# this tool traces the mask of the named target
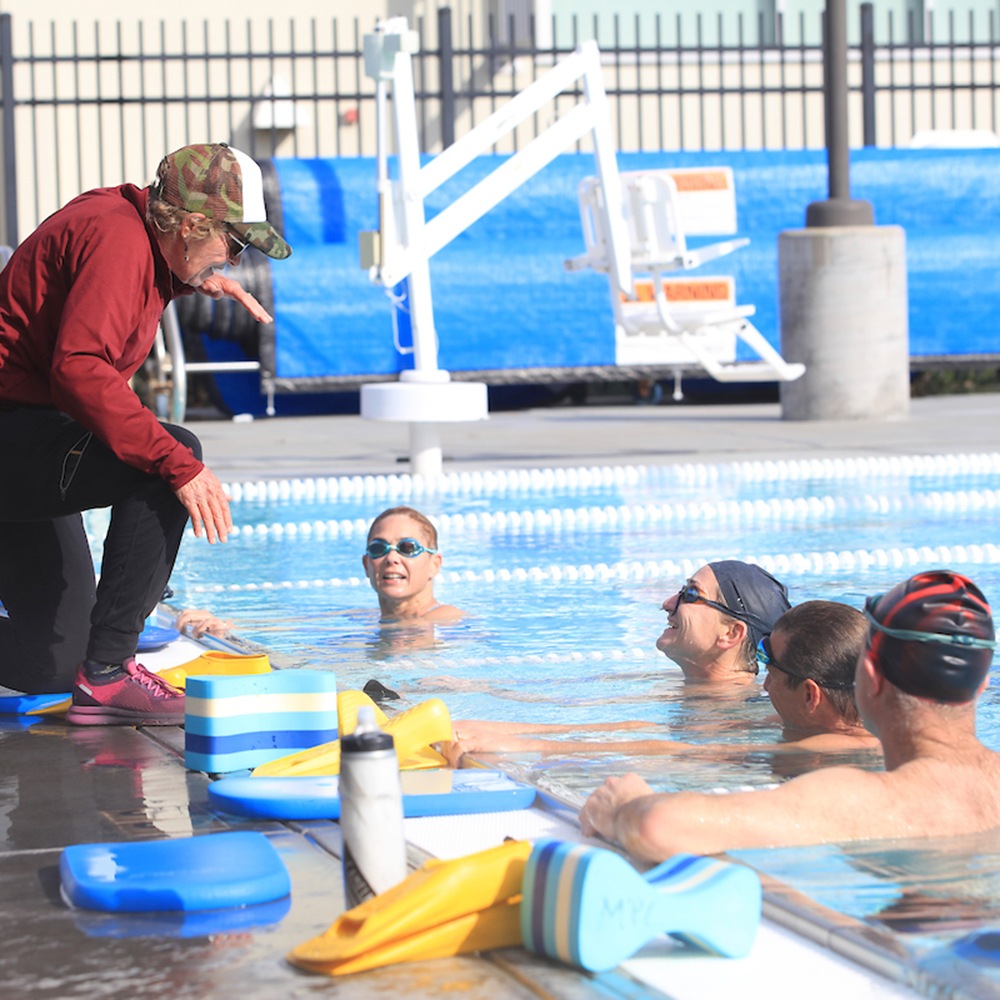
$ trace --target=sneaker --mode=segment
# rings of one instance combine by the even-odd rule
[[[80,725],[182,725],[185,717],[185,694],[145,668],[132,657],[122,664],[127,675],[109,684],[97,685],[89,681],[82,665],[78,669],[72,692],[72,705],[67,714],[67,721]]]

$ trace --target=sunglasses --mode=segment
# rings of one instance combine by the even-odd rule
[[[425,552],[432,554],[436,554],[438,550],[426,547],[416,540],[411,538],[405,538],[393,545],[382,539],[377,538],[370,541],[366,548],[367,555],[373,559],[379,559],[385,557],[390,552],[394,551],[404,558],[414,558]]]
[[[758,644],[756,653],[758,662],[770,670],[775,669],[788,676],[802,681],[811,680],[821,687],[830,689],[849,690],[855,686],[853,681],[848,682],[830,681],[825,682],[810,678],[789,669],[779,663],[772,652],[769,636],[764,636]]]
[[[227,227],[225,230],[228,250],[228,259],[233,261],[238,260],[249,244],[240,239],[231,228]]]

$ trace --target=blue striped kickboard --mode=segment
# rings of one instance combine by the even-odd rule
[[[185,764],[190,769],[214,773],[224,773],[256,767],[289,754],[328,742],[337,737],[336,676],[326,671],[289,669],[256,675],[189,677],[186,690],[185,741]]]

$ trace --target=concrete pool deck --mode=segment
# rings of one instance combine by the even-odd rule
[[[838,956],[833,933],[807,941],[766,920],[754,956],[737,964],[705,957],[681,956],[672,971],[656,959],[639,959],[624,970],[595,978],[533,958],[518,949],[389,968],[339,981],[303,974],[282,960],[288,949],[327,928],[343,907],[334,824],[242,821],[221,814],[208,803],[208,776],[184,769],[181,728],[74,727],[52,718],[27,726],[16,717],[0,717],[0,924],[7,944],[0,958],[2,994],[19,1000],[156,997],[249,1000],[283,998],[408,996],[414,1000],[457,992],[468,998],[662,999],[734,995],[781,1000],[801,996],[805,981],[812,997],[902,998],[917,995]],[[911,419],[897,423],[799,424],[782,422],[777,405],[552,408],[496,414],[488,423],[444,429],[446,470],[882,455],[993,452],[1000,444],[1000,394],[915,399]],[[71,910],[60,899],[58,865],[61,848],[74,843],[147,840],[235,829],[263,829],[272,839],[290,870],[293,886],[290,909],[279,922],[185,926],[182,919],[155,920]],[[406,472],[407,429],[338,416],[232,422],[203,420],[190,426],[202,439],[210,466],[223,481]],[[667,972],[642,974],[643,960]]]
[[[782,421],[779,404],[633,406],[565,406],[491,414],[489,421],[442,426],[445,471],[469,471],[496,468],[646,464],[917,454],[978,453],[1000,450],[1000,393],[921,397],[912,401],[910,418],[901,421],[813,422]],[[409,470],[408,426],[362,420],[356,416],[260,418],[245,424],[225,420],[192,422],[189,427],[201,438],[209,467],[224,481],[303,477],[403,473]]]

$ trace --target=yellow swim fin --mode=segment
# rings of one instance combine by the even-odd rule
[[[388,718],[378,705],[366,694],[359,690],[338,691],[337,698],[338,722],[338,730],[347,733],[352,733],[356,727],[358,709],[364,705],[373,708],[376,723],[383,729],[388,722]]]
[[[159,676],[177,688],[185,689],[187,676],[212,675],[239,675],[260,674],[272,672],[267,654],[257,654],[245,655],[213,650],[209,650],[189,662],[159,672]]]
[[[487,917],[478,932],[475,917],[520,896],[525,867],[532,848],[530,841],[510,841],[493,848],[451,861],[429,861],[398,885],[342,914],[327,931],[292,950],[289,960],[319,971],[330,971],[349,960],[375,952],[405,957],[389,957],[374,964],[459,953],[457,950],[437,950],[461,946],[473,930],[477,941],[491,929],[508,930],[509,911]],[[469,945],[466,951],[520,942],[520,929],[514,942]],[[412,946],[397,952],[389,946],[412,938]],[[337,972],[357,971],[355,965]],[[469,922],[462,927],[456,925],[464,919]],[[440,936],[430,932],[441,927]]]
[[[427,749],[431,743],[453,738],[448,709],[440,699],[431,699],[389,719],[382,713],[377,713],[376,718],[383,730],[394,737],[396,753],[402,767],[424,768],[446,764],[445,758],[433,751],[420,757],[414,764],[409,763],[413,754]],[[252,772],[253,776],[314,776],[339,774],[340,758],[339,739],[262,764]],[[343,692],[353,697],[344,701],[347,712],[341,715],[341,694],[338,694],[338,728],[343,732],[353,732],[352,720],[356,725],[357,708],[364,703],[354,696],[367,697],[360,692]]]
[[[457,918],[402,938],[395,939],[373,949],[342,961],[316,960],[307,957],[304,951],[312,941],[295,949],[287,956],[291,962],[309,971],[324,973],[333,976],[355,973],[391,964],[446,957],[469,952],[516,946],[522,943],[520,919],[520,894],[484,910]]]

